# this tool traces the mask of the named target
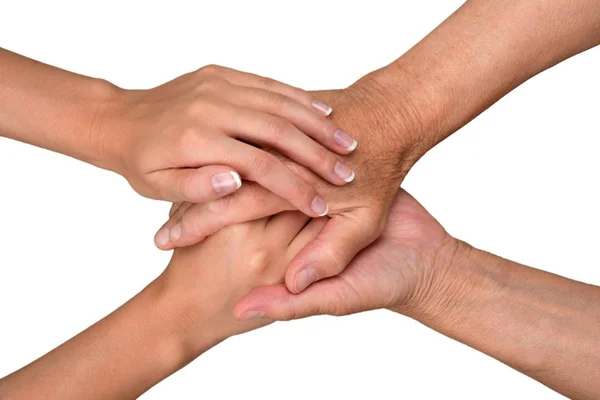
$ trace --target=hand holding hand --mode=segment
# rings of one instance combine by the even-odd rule
[[[387,220],[389,208],[406,173],[418,157],[413,148],[417,121],[409,111],[410,107],[390,111],[386,109],[383,90],[374,84],[364,84],[359,83],[345,90],[314,93],[334,107],[333,122],[352,131],[358,138],[360,146],[356,152],[347,157],[348,163],[357,173],[355,181],[346,187],[335,187],[320,179],[308,170],[288,160],[285,164],[310,182],[312,182],[328,203],[331,218],[319,236],[302,251],[292,262],[286,276],[286,283],[289,290],[297,294],[315,281],[336,275],[342,271],[359,251],[374,241],[380,234]],[[170,241],[167,245],[157,242],[160,248],[167,249],[195,243],[225,226],[295,208],[292,204],[256,185],[247,185],[232,196],[204,204],[177,204],[173,209],[169,220],[159,232],[157,238],[171,230],[182,232],[177,240]]]
[[[317,235],[326,221],[322,218],[312,220],[300,212],[295,211],[282,213],[271,217],[232,226],[225,228],[198,245],[177,249],[168,267],[158,280],[167,303],[171,305],[167,314],[173,317],[170,323],[178,328],[182,335],[181,339],[187,349],[191,351],[189,357],[197,356],[208,337],[213,344],[230,336],[266,325],[269,320],[237,321],[233,315],[233,307],[240,298],[254,289],[262,286],[282,283],[287,265],[300,250]]]
[[[441,307],[441,294],[449,285],[445,279],[459,245],[442,227],[412,196],[402,190],[397,194],[390,211],[388,221],[380,238],[360,253],[343,272],[338,275],[314,284],[300,294],[291,293],[283,284],[260,288],[245,296],[235,307],[236,318],[262,317],[267,319],[286,320],[321,314],[344,315],[375,309],[386,308],[410,315],[435,312],[431,308]]]

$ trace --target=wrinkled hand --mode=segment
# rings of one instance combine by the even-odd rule
[[[342,187],[334,187],[298,165],[288,162],[288,166],[314,185],[327,201],[331,218],[317,238],[312,242],[292,261],[286,275],[286,285],[291,292],[299,293],[315,281],[337,275],[347,266],[357,253],[375,240],[380,234],[386,222],[389,209],[403,178],[414,161],[408,133],[412,132],[406,119],[401,117],[403,113],[394,109],[392,113],[381,106],[386,104],[377,91],[356,86],[343,90],[315,93],[334,108],[332,119],[334,123],[352,134],[360,142],[357,150],[346,158],[345,162],[356,171],[356,179],[349,185]],[[160,247],[166,249],[189,245],[199,241],[225,226],[295,208],[291,204],[256,185],[247,185],[232,196],[200,205],[177,204],[173,207],[170,219],[160,232],[176,229],[183,232],[179,240]]]
[[[405,314],[431,313],[430,308],[439,306],[437,297],[446,285],[444,277],[450,275],[448,271],[460,243],[448,234],[436,220],[409,194],[402,190],[397,195],[389,214],[389,219],[380,238],[360,253],[341,274],[314,284],[299,295],[290,293],[284,285],[275,285],[258,289],[243,297],[235,308],[235,316],[240,319],[259,317],[275,320],[287,320],[321,314],[344,315],[375,309],[386,308]]]
[[[93,137],[106,154],[113,154],[111,168],[123,175],[137,192],[148,197],[176,202],[181,201],[204,203],[222,197],[239,189],[242,184],[241,178],[254,182],[285,199],[297,209],[312,217],[327,213],[327,205],[312,186],[288,168],[278,159],[258,147],[270,147],[309,169],[331,184],[344,185],[351,179],[352,171],[339,162],[336,154],[347,154],[353,150],[352,141],[340,141],[340,137],[347,138],[327,117],[331,109],[307,92],[270,79],[218,66],[208,66],[150,90],[118,92],[116,100],[98,107]]]

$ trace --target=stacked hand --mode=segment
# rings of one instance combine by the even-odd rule
[[[331,184],[343,185],[351,181],[354,175],[352,170],[339,161],[334,153],[347,154],[355,148],[355,141],[325,117],[330,113],[330,108],[306,92],[272,80],[222,67],[210,66],[178,78],[155,89],[123,92],[105,104],[101,104],[99,114],[95,119],[92,135],[110,167],[123,175],[140,194],[149,197],[173,201],[207,202],[236,191],[242,184],[240,177],[253,182],[286,200],[297,209],[310,216],[316,217],[327,213],[327,205],[312,186],[291,171],[278,158],[254,146],[267,146],[273,148],[312,171]],[[167,243],[168,237],[158,236],[157,243]]]
[[[167,314],[178,316],[169,323],[180,327],[185,336],[180,338],[194,349],[192,357],[197,356],[204,340],[201,330],[208,324],[215,327],[215,341],[262,326],[273,320],[285,320],[319,314],[343,315],[372,309],[387,308],[406,314],[437,314],[444,295],[450,290],[451,284],[443,279],[448,273],[461,246],[458,241],[450,237],[434,218],[409,194],[400,190],[394,198],[387,223],[379,240],[360,253],[340,275],[315,284],[299,295],[290,293],[283,284],[286,267],[305,245],[315,238],[326,223],[326,217],[312,220],[298,212],[284,212],[272,217],[226,227],[199,244],[176,250],[169,266],[159,281],[169,303],[176,307]]]
[[[280,156],[288,167],[316,187],[328,204],[331,218],[320,233],[292,262],[286,274],[286,283],[289,290],[297,294],[315,281],[336,275],[343,271],[357,253],[375,240],[381,233],[386,223],[389,209],[404,176],[418,156],[411,146],[414,129],[408,127],[416,125],[401,112],[388,113],[379,106],[384,95],[383,90],[370,80],[364,80],[345,90],[314,93],[333,106],[332,122],[350,132],[360,143],[358,150],[346,158],[345,162],[357,171],[356,178],[352,183],[343,187],[336,187],[321,179],[306,168]],[[253,184],[247,184],[234,194],[217,200],[201,204],[183,203],[175,204],[171,211],[170,219],[157,235],[157,244],[164,249],[190,245],[199,242],[209,235],[226,226],[288,210],[295,209],[294,205],[263,187]],[[164,245],[159,239],[176,229],[178,238]]]

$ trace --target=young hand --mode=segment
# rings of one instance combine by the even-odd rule
[[[336,140],[342,133],[333,122],[326,119],[331,109],[306,92],[272,80],[222,67],[208,66],[150,90],[122,92],[111,101],[100,105],[94,122],[92,135],[110,168],[122,174],[138,192],[144,196],[176,202],[185,201],[202,203],[222,197],[239,189],[242,183],[240,178],[253,181],[288,201],[307,215],[314,217],[327,214],[327,205],[310,184],[284,166],[282,162],[260,148],[264,146],[273,148],[311,170],[330,183],[342,186],[352,180],[353,172],[342,163],[335,154],[348,154],[356,147]]]
[[[176,250],[169,265],[159,280],[169,302],[173,306],[170,314],[177,316],[175,325],[180,326],[185,334],[185,342],[193,347],[210,330],[211,336],[219,340],[268,324],[267,320],[239,321],[233,317],[233,307],[240,298],[254,289],[267,285],[281,284],[288,264],[301,249],[316,236],[326,222],[326,218],[312,219],[299,212],[295,211],[281,213],[271,217],[227,227],[208,238],[200,244]]]

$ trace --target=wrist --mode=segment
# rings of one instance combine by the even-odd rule
[[[363,77],[352,85],[349,90],[356,93],[357,101],[367,105],[374,115],[374,123],[378,130],[382,131],[380,136],[385,140],[385,145],[396,154],[400,163],[410,169],[418,159],[445,137],[438,120],[442,105],[441,100],[414,75],[408,68],[403,68],[398,62],[370,73]]]
[[[92,115],[88,116],[89,124],[89,143],[91,144],[93,156],[87,161],[101,168],[122,174],[124,169],[124,155],[126,152],[126,132],[122,128],[122,111],[129,101],[129,91],[118,87],[106,81],[98,80],[94,80],[90,85],[91,92],[94,97],[94,105]]]
[[[167,331],[168,343],[164,346],[170,353],[175,355],[173,361],[178,364],[190,362],[209,349],[231,336],[226,330],[223,321],[227,317],[212,309],[210,299],[205,301],[201,293],[196,293],[194,297],[182,289],[180,283],[175,283],[167,270],[150,285],[153,296],[153,312],[156,321]]]
[[[474,266],[486,265],[476,261],[488,254],[476,249],[466,243],[454,238],[449,238],[431,260],[431,264],[410,297],[404,304],[391,308],[391,310],[410,317],[429,326],[441,326],[456,320],[463,306],[473,307],[475,300],[473,294],[488,291],[485,282],[485,272]]]

